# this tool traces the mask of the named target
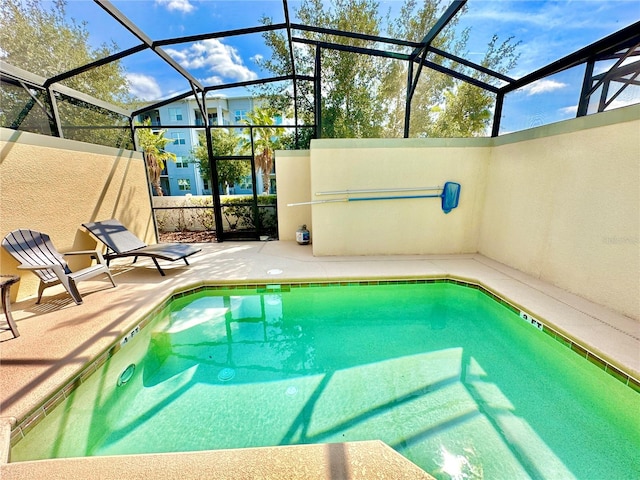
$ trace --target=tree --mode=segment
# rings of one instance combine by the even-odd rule
[[[411,114],[410,137],[467,137],[485,134],[491,119],[491,112],[495,99],[488,91],[425,67],[422,72],[412,100]],[[440,16],[440,1],[424,0],[421,6],[414,0],[407,0],[395,22],[390,22],[389,35],[398,38],[419,42],[430,26],[434,24]],[[505,73],[515,67],[519,56],[516,52],[517,44],[511,36],[499,44],[498,36],[494,35],[488,45],[480,65],[500,73]],[[404,123],[404,104],[406,97],[406,87],[407,69],[405,64],[403,68],[388,69],[385,73],[383,84],[393,106],[389,117],[394,119],[396,130]],[[442,32],[432,41],[432,46],[465,58],[470,31],[468,27],[459,33],[456,31],[457,21],[455,17]],[[487,83],[495,82],[494,78],[471,68],[437,56],[431,56],[429,60]]]
[[[377,137],[381,135],[385,112],[379,108],[379,59],[347,52],[322,50],[323,109],[322,136],[331,137]],[[378,3],[372,0],[333,0],[329,7],[321,0],[304,0],[296,12],[302,23],[374,35],[378,35],[382,20],[378,12]],[[286,35],[279,32],[267,32],[263,34],[264,41],[272,50],[272,58],[262,62],[263,67],[278,75],[290,74],[291,65]],[[313,83],[300,80],[297,85],[299,103],[298,108],[301,120],[308,124],[314,124],[313,105]],[[301,75],[313,75],[315,58],[314,47],[303,46],[295,49],[297,73]],[[262,95],[269,98],[275,108],[281,108],[282,103],[291,104],[291,89],[286,85],[276,92],[277,84],[262,88]],[[343,38],[340,43],[356,47],[368,47],[370,42],[358,39]],[[302,36],[312,40],[326,40],[325,35],[301,31]],[[279,96],[288,100],[279,104],[273,103],[273,98]],[[263,18],[262,23],[271,24],[270,19]]]
[[[230,160],[217,160],[218,181],[225,189],[229,186],[239,182],[251,173],[250,167],[248,163],[244,161]],[[213,128],[211,132],[213,155],[217,157],[221,157],[233,155],[238,147],[239,143],[239,138],[229,130],[220,128]],[[204,135],[200,133],[199,138],[199,145],[193,149],[193,154],[196,162],[199,166],[200,172],[203,179],[209,179],[212,184],[211,172],[207,147]]]
[[[138,139],[138,144],[143,152],[149,175],[150,182],[157,196],[163,196],[164,194],[160,183],[161,173],[169,160],[176,161],[176,155],[165,150],[166,145],[174,141],[164,137],[165,131],[163,130],[156,132],[149,128],[138,128],[136,132]],[[147,121],[144,126],[149,126],[151,121]]]
[[[280,148],[280,138],[284,133],[284,128],[275,126],[274,115],[275,112],[270,108],[257,107],[252,111],[247,114],[247,120],[244,122],[249,126],[255,125],[258,127],[248,127],[243,130],[245,134],[253,137],[253,151],[256,169],[260,171],[262,176],[264,193],[269,193],[270,183],[270,175],[274,165],[274,150]],[[251,152],[252,144],[250,140],[245,140],[241,148],[242,152]]]
[[[86,24],[65,19],[66,0],[55,0],[47,10],[39,0],[5,0],[0,3],[0,57],[9,64],[48,78],[61,74],[83,65],[108,56],[119,50],[115,43],[105,43],[94,49],[88,43],[89,35]],[[122,131],[128,126],[128,120],[123,117],[63,96],[58,95],[59,111],[66,127],[65,137],[111,145],[123,145]],[[131,108],[134,100],[130,95],[123,67],[119,61],[115,61],[61,81],[66,86],[112,104]],[[2,109],[0,119],[2,126],[41,132],[48,129],[48,119],[29,95],[17,88],[3,88],[0,94]],[[114,125],[114,130],[87,129],[83,127]],[[39,100],[46,100],[46,92],[41,90],[34,93]]]
[[[363,138],[372,137],[403,137],[404,123],[407,90],[408,64],[402,60],[388,59],[327,49],[321,49],[322,82],[322,135],[329,137]],[[410,136],[470,136],[485,133],[495,97],[482,90],[424,66],[411,103]],[[437,21],[446,7],[440,0],[405,0],[396,19],[391,21],[389,14],[385,19],[378,13],[379,5],[375,0],[303,0],[296,12],[302,23],[341,30],[374,35],[379,35],[386,23],[386,36],[419,42]],[[279,32],[264,32],[263,38],[272,51],[272,57],[260,64],[278,76],[290,73],[290,60],[286,34]],[[516,45],[511,37],[500,44],[494,36],[481,63],[485,67],[504,73],[514,67],[518,57],[515,52]],[[457,21],[455,17],[432,42],[432,46],[464,57],[470,30],[456,31]],[[306,123],[313,124],[313,85],[307,81],[300,81],[296,84],[299,96],[299,117]],[[297,74],[314,75],[315,46],[297,44],[295,50]],[[272,105],[291,103],[291,88],[274,85],[262,87],[262,94],[267,97]],[[441,57],[430,55],[428,60],[485,81],[494,81],[491,77]],[[339,43],[358,47],[381,48],[370,41],[341,37]],[[336,38],[314,32],[299,32],[300,36],[317,41],[335,41]],[[263,17],[263,24],[270,24],[271,20]]]

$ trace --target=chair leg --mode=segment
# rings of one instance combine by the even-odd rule
[[[160,266],[156,258],[155,257],[151,257],[161,276],[165,276],[165,274],[161,267]]]
[[[189,265],[189,263],[186,257],[183,259],[186,265]]]
[[[1,289],[2,299],[2,305],[5,316],[6,322],[8,325],[15,338],[19,337],[21,333],[19,333],[11,312],[10,299],[10,285],[3,285]]]
[[[107,269],[106,272],[114,288],[116,287],[116,284],[112,276],[111,272]]]
[[[83,303],[83,300],[78,290],[75,282],[72,278],[68,280],[68,285],[64,285],[66,286],[69,293],[75,302],[75,303],[79,305]]]
[[[39,286],[38,291],[38,295],[37,299],[36,304],[40,304],[43,292],[46,287],[46,286],[41,280]]]

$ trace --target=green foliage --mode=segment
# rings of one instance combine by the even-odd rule
[[[225,218],[231,230],[248,229],[250,230],[257,229],[259,224],[261,232],[273,235],[277,232],[277,220],[276,207],[277,199],[276,195],[257,195],[257,208],[253,205],[253,196],[239,196],[227,197],[223,200],[222,211]]]
[[[215,229],[215,219],[213,207],[213,200],[211,196],[207,198],[191,198],[191,204],[195,206],[199,206],[203,208],[193,210],[194,223],[201,225],[204,230],[211,231]]]
[[[263,108],[257,107],[247,114],[248,119],[244,122],[248,125],[257,125],[260,127],[249,127],[244,129],[244,133],[250,138],[253,137],[253,141],[245,139],[241,145],[241,152],[250,154],[252,151],[252,144],[256,170],[260,171],[262,176],[263,182],[264,193],[268,193],[270,185],[270,176],[274,163],[274,151],[281,146],[280,137],[284,135],[284,129],[276,126],[273,118],[275,113],[272,108]]]
[[[287,129],[286,133],[280,138],[281,143],[280,148],[284,150],[288,150],[309,149],[311,140],[315,137],[315,129],[310,127],[308,128],[299,128],[297,138],[294,129]]]
[[[245,204],[253,202],[253,197],[249,195],[243,196],[236,195],[224,197],[222,201],[223,205],[229,206]],[[277,203],[277,195],[272,194],[266,195],[257,195],[257,204],[260,206],[275,206]]]
[[[161,187],[160,180],[161,172],[165,168],[167,160],[175,161],[177,156],[173,153],[165,150],[166,145],[174,141],[164,137],[165,130],[155,132],[150,128],[137,128],[136,133],[139,147],[143,151],[149,175],[150,181],[154,189],[156,195],[162,196],[163,192]],[[151,121],[146,121],[145,126],[149,126]]]
[[[405,109],[407,90],[408,64],[404,61],[324,49],[321,54],[322,78],[322,137],[338,138],[402,137],[404,133]],[[483,90],[426,67],[421,69],[420,76],[412,99],[410,137],[439,136],[445,137],[483,135],[488,128],[495,97]],[[379,4],[373,0],[302,0],[296,12],[302,23],[330,28],[379,36],[385,22],[379,12]],[[450,4],[439,0],[405,0],[395,20],[386,17],[386,36],[420,42]],[[502,73],[512,70],[517,61],[516,44],[511,37],[501,43],[495,35],[488,46],[481,65]],[[272,51],[272,57],[260,65],[278,76],[290,73],[290,58],[285,33],[267,31],[263,36],[265,43]],[[457,21],[455,17],[432,42],[433,47],[465,57],[470,30],[456,31]],[[305,124],[314,124],[312,82],[300,81],[296,84],[299,96],[298,115]],[[299,44],[295,50],[297,73],[301,75],[313,75],[315,62],[315,46]],[[261,88],[261,94],[267,96],[273,106],[292,105],[291,86],[269,85]],[[429,60],[486,82],[495,82],[494,78],[470,68],[431,54]],[[357,47],[380,48],[367,40],[341,38],[340,43]],[[311,40],[336,41],[333,37],[313,32],[300,32],[301,36]],[[271,24],[271,19],[263,18],[263,24]]]
[[[0,4],[0,44],[5,55],[3,59],[12,65],[48,78],[110,55],[118,51],[116,43],[105,43],[93,50],[88,43],[89,33],[85,23],[78,23],[74,20],[69,21],[65,19],[66,0],[55,0],[49,10],[45,9],[43,3],[37,0],[3,0]],[[129,106],[132,99],[129,95],[123,68],[118,61],[67,79],[63,83],[67,86],[110,103],[122,106]]]
[[[323,50],[322,55],[323,108],[322,137],[377,137],[381,135],[385,112],[380,107],[380,98],[378,92],[380,62],[378,58],[337,51]],[[302,23],[324,27],[377,35],[382,20],[378,12],[378,3],[371,0],[333,0],[330,5],[320,0],[304,0],[296,12]],[[268,32],[263,35],[266,45],[272,48],[272,59],[262,62],[262,66],[276,75],[284,75],[290,72],[290,57],[285,34],[280,32]],[[315,122],[313,111],[314,95],[312,82],[300,81],[296,84],[298,96],[298,115],[303,123],[311,125]],[[297,73],[301,75],[314,75],[315,47],[301,46],[295,50]],[[270,98],[276,97],[285,98],[280,104],[293,105],[291,89],[287,86],[270,85],[262,89],[262,94]],[[340,42],[348,45],[362,47],[370,46],[365,40],[344,38]],[[310,32],[301,32],[302,36],[314,40],[328,40],[326,36]],[[263,23],[268,24],[270,20],[263,18]]]
[[[55,0],[48,10],[39,0],[5,0],[0,3],[0,42],[2,46],[3,60],[12,65],[47,78],[66,72],[110,55],[119,50],[115,43],[103,44],[93,50],[88,43],[89,34],[85,24],[65,19],[65,0]],[[113,146],[130,146],[131,138],[124,133],[129,122],[126,118],[60,95],[58,101],[65,137]],[[123,67],[116,61],[61,81],[66,86],[112,104],[130,108],[134,100],[129,94]],[[50,134],[48,122],[36,102],[18,88],[3,88],[0,94],[2,109],[0,120],[2,126]],[[34,90],[41,103],[46,103],[46,92]],[[114,126],[114,129],[86,129],[92,127]]]
[[[227,160],[217,160],[217,168],[220,184],[226,187],[238,183],[251,173],[250,165],[247,161]],[[241,139],[230,130],[218,128],[211,129],[212,147],[214,156],[229,156],[235,153]],[[199,134],[199,145],[194,148],[193,153],[196,162],[199,166],[202,178],[211,180],[211,172],[206,142],[205,134]]]
[[[433,115],[428,125],[422,125],[422,130],[432,137],[469,137],[482,135],[488,130],[492,117],[491,109],[494,103],[494,96],[485,90],[465,82],[456,81],[443,88],[440,104],[432,108]],[[503,73],[508,71],[514,67],[519,56],[514,52],[518,44],[512,43],[512,37],[498,45],[498,37],[494,34],[480,65]],[[490,76],[467,71],[467,74],[486,82],[492,81]],[[416,128],[413,121],[412,128]],[[458,65],[457,70],[462,70]]]

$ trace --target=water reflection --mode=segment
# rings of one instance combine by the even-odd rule
[[[196,365],[204,369],[214,367],[219,369],[231,368],[235,371],[241,370],[233,381],[238,382],[253,382],[261,373],[265,381],[272,372],[271,379],[294,374],[309,374],[314,368],[314,347],[310,344],[301,324],[283,321],[283,301],[280,293],[270,293],[262,295],[203,296],[178,309],[171,312],[166,321],[154,329],[148,354],[145,361],[144,386],[156,385]]]

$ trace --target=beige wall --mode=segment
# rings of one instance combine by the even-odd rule
[[[371,139],[367,140],[313,140],[311,146],[311,201],[345,197],[345,195],[317,196],[316,192],[369,189],[384,189],[441,186],[447,181],[461,183],[460,206],[447,214],[442,211],[440,198],[405,199],[314,204],[312,208],[313,244],[314,255],[352,255],[462,253],[476,252],[479,221],[488,164],[490,139]],[[437,195],[439,191],[416,191],[391,193],[353,194],[349,197],[420,195]]]
[[[477,252],[634,318],[640,317],[640,104],[490,139],[313,140],[308,161],[280,161],[277,166],[280,236],[282,240],[293,240],[295,229],[311,217],[313,255],[355,255]],[[350,189],[382,188],[442,185],[446,181],[456,181],[462,185],[459,207],[447,215],[443,214],[438,199],[398,200],[317,204],[310,207],[286,207],[286,203],[314,201],[345,196],[315,196],[316,192]]]
[[[296,230],[303,225],[307,225],[313,239],[311,212],[311,206],[307,205],[295,206],[288,206],[289,204],[310,201],[310,152],[306,150],[299,151],[276,151],[276,173],[278,220],[278,229],[279,239],[285,241],[296,241]]]
[[[478,248],[482,254],[635,318],[640,317],[640,108],[636,106],[535,129],[529,132],[529,138],[520,135],[506,136],[494,147],[489,164],[488,177]]]
[[[139,153],[0,128],[0,239],[13,229],[26,228],[48,233],[59,251],[94,249],[97,243],[80,226],[84,222],[116,217],[147,242],[155,242],[155,232],[152,220],[144,163]],[[17,271],[17,261],[0,248],[0,273],[5,274],[18,274],[22,277],[17,287],[12,287],[12,297],[20,299],[37,294],[38,279],[32,272]],[[79,268],[83,263],[70,263],[72,269]],[[77,262],[86,262],[86,259],[73,259]]]
[[[305,222],[311,231],[314,255],[353,255],[478,252],[637,319],[640,315],[640,105],[607,112],[491,139],[314,140],[310,152],[280,152],[276,154],[280,240],[295,240],[295,230]],[[144,167],[140,154],[0,128],[0,237],[17,228],[29,228],[47,232],[61,251],[91,248],[96,244],[80,227],[82,222],[117,217],[147,242],[155,239]],[[445,216],[437,199],[348,202],[291,207],[287,204],[330,198],[315,196],[315,192],[332,190],[442,185],[447,180],[462,184],[460,206]],[[19,298],[33,295],[38,285],[34,274],[22,273]],[[6,252],[0,251],[0,273],[16,273],[16,263]]]

